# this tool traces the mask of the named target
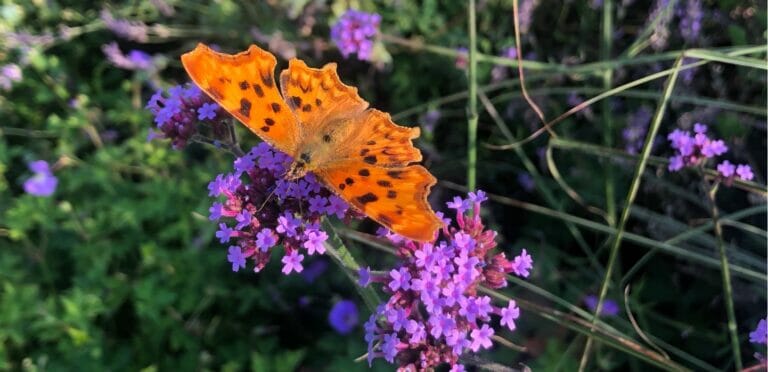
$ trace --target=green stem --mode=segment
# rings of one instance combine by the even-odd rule
[[[645,140],[639,163],[637,165],[633,179],[629,189],[617,229],[616,235],[614,239],[604,277],[599,293],[598,302],[595,309],[595,318],[601,313],[604,300],[608,290],[613,269],[617,260],[619,248],[624,234],[624,230],[629,217],[632,205],[639,189],[641,181],[652,147],[653,142],[658,132],[668,102],[675,85],[676,80],[682,63],[682,54],[677,60],[675,64],[671,75],[668,79],[664,90],[664,94],[657,109],[652,123]],[[580,370],[584,371],[588,363],[592,344],[592,338],[588,337],[580,364]],[[596,324],[594,319],[591,324]]]
[[[716,204],[716,195],[718,188],[718,184],[716,183],[710,187],[706,191],[710,205],[715,234],[717,238],[717,244],[720,256],[722,279],[724,290],[724,297],[728,321],[728,327],[734,361],[736,370],[742,370],[743,366],[741,356],[733,299],[733,293],[728,259],[726,253],[726,248],[723,239],[722,226],[719,217],[719,211]]]
[[[477,130],[478,122],[477,99],[477,66],[476,45],[477,41],[476,32],[476,23],[475,0],[469,0],[469,17],[468,22],[470,43],[469,48],[469,61],[468,78],[469,84],[468,117],[468,151],[467,188],[475,191],[476,185],[477,147]]]
[[[327,219],[323,219],[322,225],[324,230],[329,235],[329,239],[323,244],[329,255],[344,271],[347,276],[355,285],[356,289],[371,312],[374,312],[376,308],[382,301],[372,286],[362,287],[357,284],[357,278],[355,274],[360,268],[360,266],[344,244],[336,232],[333,226]]]
[[[612,0],[605,0],[603,6],[602,18],[601,51],[601,60],[605,61],[609,59],[612,51],[613,5]],[[606,209],[608,224],[612,226],[615,225],[616,212],[613,164],[609,162],[605,165],[605,189]],[[613,127],[612,108],[608,99],[601,102],[601,110],[603,125],[603,142],[606,147],[613,147]],[[602,78],[604,91],[612,89],[613,69],[608,69],[603,72]]]

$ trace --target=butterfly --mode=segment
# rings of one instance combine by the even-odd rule
[[[329,63],[320,69],[308,67],[302,60],[290,59],[288,68],[281,71],[279,89],[274,76],[276,60],[272,54],[254,45],[246,51],[232,55],[217,52],[205,45],[199,44],[194,50],[181,56],[181,60],[188,74],[198,87],[263,140],[294,159],[285,176],[289,181],[300,178],[312,171],[327,188],[372,219],[394,232],[412,240],[432,241],[442,222],[427,203],[427,196],[436,180],[424,166],[410,164],[422,160],[421,152],[413,146],[412,140],[420,135],[420,129],[395,125],[389,114],[368,107],[368,103],[357,94],[357,88],[343,84],[336,71],[336,63]]]

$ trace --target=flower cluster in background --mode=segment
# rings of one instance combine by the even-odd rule
[[[216,236],[222,244],[229,244],[227,260],[232,264],[233,272],[246,267],[246,260],[253,260],[254,271],[258,272],[269,262],[272,248],[282,245],[286,251],[281,260],[284,274],[303,271],[304,252],[309,255],[325,253],[324,244],[329,235],[320,228],[321,217],[334,215],[346,221],[361,216],[351,209],[346,202],[323,187],[311,172],[297,181],[290,181],[283,178],[292,160],[288,155],[275,150],[266,143],[260,143],[245,155],[234,161],[234,172],[218,175],[208,186],[209,196],[216,197],[223,196],[226,200],[214,202],[210,208],[210,220],[220,222]]]
[[[0,88],[6,91],[10,90],[14,83],[18,82],[22,80],[22,71],[18,64],[9,63],[0,67]]]
[[[160,132],[150,131],[148,139],[159,138],[167,138],[171,140],[172,145],[176,150],[185,147],[190,138],[197,133],[196,123],[205,122],[213,125],[215,131],[221,120],[225,117],[221,108],[198,88],[193,84],[175,86],[167,90],[167,95],[161,90],[156,92],[147,103],[146,108],[153,114],[155,123]]]
[[[678,171],[684,167],[703,165],[709,159],[725,154],[729,150],[723,140],[710,138],[707,134],[708,129],[706,125],[697,122],[694,126],[694,133],[677,129],[670,133],[667,137],[672,148],[676,150],[676,154],[671,157],[668,169],[673,172]],[[754,176],[750,166],[743,164],[737,166],[726,160],[717,165],[717,169],[721,176],[728,182],[737,177],[742,180],[748,181],[753,179]]]
[[[444,219],[445,225],[441,232],[444,238],[426,243],[415,242],[384,230],[383,234],[397,246],[398,254],[403,260],[401,266],[384,274],[373,274],[366,268],[360,270],[360,285],[367,285],[372,282],[381,283],[390,297],[386,303],[381,305],[365,324],[369,363],[379,357],[403,367],[414,366],[419,370],[432,368],[447,362],[456,372],[464,368],[458,361],[462,354],[490,348],[495,331],[491,324],[491,315],[500,317],[500,325],[514,331],[520,312],[515,301],[511,300],[503,307],[493,305],[490,297],[479,293],[479,287],[500,288],[507,286],[507,274],[512,273],[521,277],[528,277],[534,261],[525,249],[514,259],[508,260],[504,253],[492,253],[495,243],[496,231],[485,229],[480,217],[481,203],[486,200],[485,193],[470,193],[468,200],[457,197],[447,205],[456,211],[456,225],[452,227],[450,219]]]
[[[28,163],[28,167],[34,174],[33,176],[25,181],[23,186],[26,193],[36,196],[46,197],[52,195],[58,184],[58,179],[53,174],[48,163],[42,159]]]
[[[357,54],[357,58],[361,60],[370,60],[374,44],[373,40],[378,32],[379,25],[381,21],[381,15],[374,13],[368,13],[350,9],[344,13],[334,25],[331,30],[331,39],[337,46],[344,57],[347,58],[353,54]]]
[[[642,148],[644,141],[653,113],[649,107],[646,106],[642,106],[629,116],[627,126],[622,131],[622,136],[625,146],[625,151],[630,154],[638,154]]]

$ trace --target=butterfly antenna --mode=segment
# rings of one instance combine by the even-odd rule
[[[263,203],[262,204],[258,209],[257,212],[260,212],[265,206],[272,198],[276,190],[276,186],[270,193]]]

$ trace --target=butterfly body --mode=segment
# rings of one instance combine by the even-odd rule
[[[265,141],[295,159],[286,173],[286,179],[294,180],[312,172],[332,191],[371,218],[397,233],[412,239],[422,241],[432,240],[442,223],[430,208],[425,198],[436,181],[424,167],[410,164],[422,160],[420,151],[412,145],[412,139],[419,137],[420,129],[397,126],[387,113],[368,108],[368,103],[357,95],[357,89],[343,84],[336,73],[336,64],[328,64],[320,69],[310,68],[302,61],[293,59],[281,74],[279,91],[274,79],[275,57],[254,45],[248,51],[233,55],[218,53],[201,44],[195,50],[182,56],[182,62],[193,81],[223,107]]]

